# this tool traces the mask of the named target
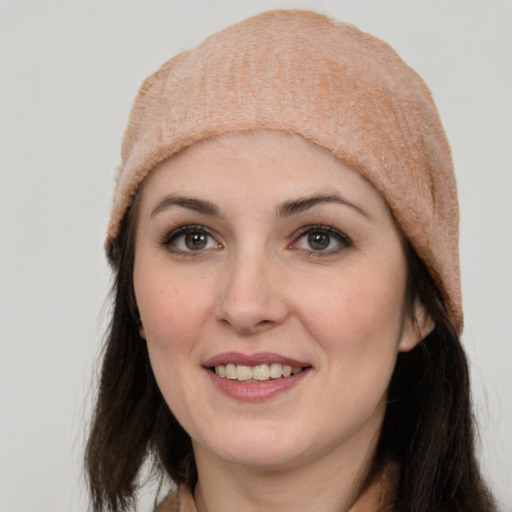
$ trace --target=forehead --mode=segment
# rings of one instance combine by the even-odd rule
[[[328,193],[337,192],[350,195],[354,199],[373,202],[380,208],[388,209],[385,202],[371,184],[357,172],[335,157],[332,153],[297,134],[268,130],[253,130],[228,133],[195,143],[157,165],[151,172],[142,187],[143,196],[156,196],[171,192],[199,195],[219,193],[241,199],[244,193],[253,196],[260,193],[260,200],[273,198],[284,200],[292,196],[307,193]]]

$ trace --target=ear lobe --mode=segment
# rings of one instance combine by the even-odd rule
[[[141,320],[139,320],[139,335],[142,339],[146,340],[145,332],[144,327]]]
[[[414,348],[434,330],[436,324],[427,312],[425,307],[417,296],[416,298],[412,314],[408,320],[403,333],[399,348],[399,351],[404,352],[408,352]]]
[[[133,315],[136,321],[136,323],[138,327],[138,332],[140,337],[145,340],[146,339],[145,332],[143,324],[139,310],[138,306],[136,306]]]

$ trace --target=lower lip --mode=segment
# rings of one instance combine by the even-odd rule
[[[255,402],[263,401],[274,397],[291,389],[300,383],[309,373],[312,368],[307,368],[295,375],[266,381],[256,382],[246,382],[219,377],[216,373],[208,369],[207,371],[214,384],[221,392],[230,397],[240,401]]]

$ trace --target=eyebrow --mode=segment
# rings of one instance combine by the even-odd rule
[[[220,217],[220,210],[211,202],[199,199],[179,196],[167,196],[160,202],[158,204],[151,213],[150,217],[153,217],[163,211],[173,206],[177,206],[198,212],[205,215],[217,217]]]
[[[328,203],[334,203],[350,207],[363,216],[369,218],[369,214],[364,210],[355,204],[345,199],[337,194],[321,194],[284,202],[283,204],[278,207],[278,217],[288,217],[309,209],[319,204]]]
[[[277,207],[277,216],[282,218],[289,217],[312,208],[320,204],[327,203],[332,203],[350,207],[363,216],[369,218],[368,213],[358,206],[337,194],[320,194],[287,201]],[[218,207],[214,204],[208,201],[200,199],[181,196],[167,196],[154,208],[149,217],[153,217],[165,210],[174,206],[178,206],[187,209],[206,215],[214,217],[222,217],[221,213]]]

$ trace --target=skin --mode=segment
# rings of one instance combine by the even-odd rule
[[[412,349],[429,328],[420,304],[406,307],[407,262],[402,241],[385,202],[369,183],[325,150],[295,135],[261,130],[225,135],[195,144],[160,164],[145,181],[139,196],[134,275],[135,292],[153,371],[166,402],[192,439],[199,477],[195,492],[197,511],[285,510],[349,511],[357,497],[358,489],[374,453],[386,406],[387,390],[398,352]],[[245,354],[270,352],[308,363],[311,369],[295,386],[266,400],[247,402],[225,395],[214,384],[204,362],[217,354],[234,351]],[[198,203],[175,201],[176,197],[206,201],[218,211],[197,210]],[[302,207],[284,209],[283,205],[313,197],[318,200],[301,203]],[[175,229],[192,225],[188,238]],[[200,235],[206,245],[186,243]]]

